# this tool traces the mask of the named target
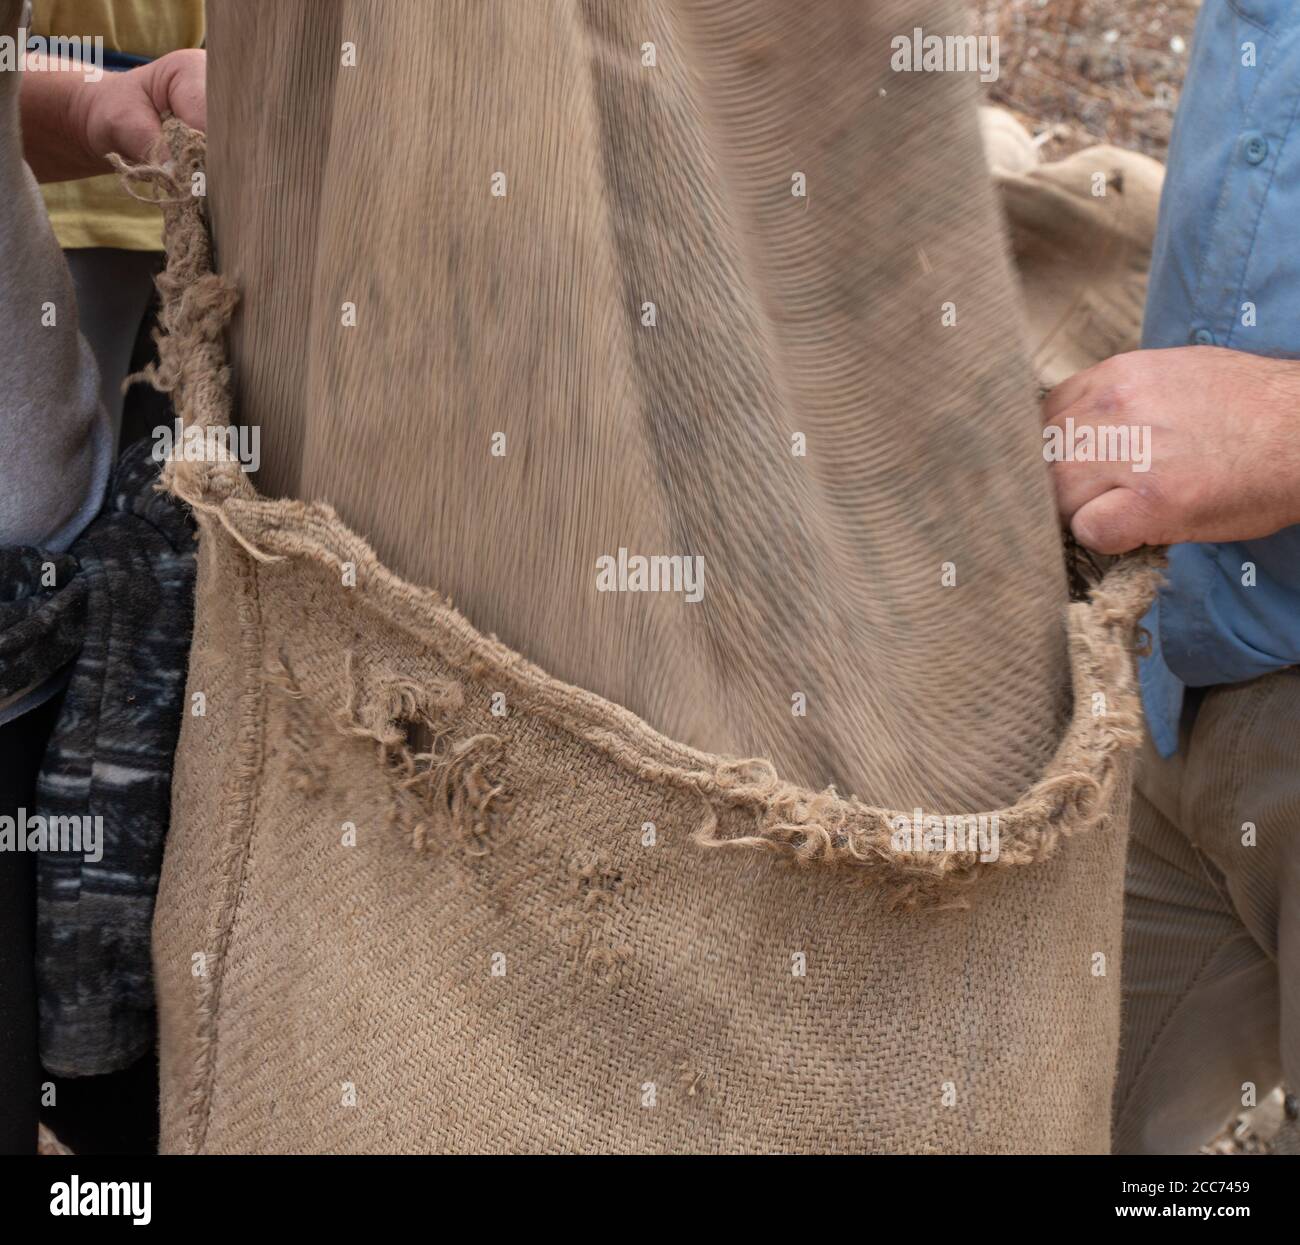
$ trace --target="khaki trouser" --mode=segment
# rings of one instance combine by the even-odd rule
[[[1280,1083],[1294,1090],[1300,1077],[1300,670],[1289,670],[1251,682],[1189,693],[1178,754],[1163,761],[1149,745],[1142,760],[1132,812],[1123,944],[1123,1014],[1114,1142],[1117,1152],[1185,1153],[1211,1140],[1241,1107],[1249,1082],[1260,1100]]]

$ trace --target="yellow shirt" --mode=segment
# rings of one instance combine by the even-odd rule
[[[104,49],[153,58],[175,49],[201,46],[205,36],[204,0],[34,0],[30,32],[39,35],[103,35]],[[57,238],[62,248],[107,247],[130,250],[162,250],[161,217],[157,209],[133,200],[122,188],[116,173],[103,176],[46,184],[40,188]]]

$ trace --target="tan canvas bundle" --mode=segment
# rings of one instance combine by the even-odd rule
[[[1037,376],[1051,386],[1110,356],[1139,348],[1152,243],[1164,168],[1146,155],[1100,145],[1021,174],[996,176],[1007,219],[1029,327],[1028,345]]]
[[[1163,176],[1161,163],[1143,154],[1107,145],[1092,146],[1046,165],[1037,162],[1038,150],[1016,120],[1002,110],[983,108],[980,115],[986,153],[1007,221],[1025,311],[1027,347],[1038,377],[1048,387],[1108,357],[1139,348],[1148,273]]]
[[[162,1066],[162,1147],[169,1151],[997,1151],[1106,1149],[1117,1031],[1120,886],[1131,750],[1141,732],[1130,652],[1133,626],[1149,599],[1155,572],[1145,558],[1121,561],[1085,602],[1068,607],[1073,714],[1046,771],[1014,804],[999,810],[996,860],[975,849],[898,842],[899,811],[786,782],[767,762],[723,759],[674,743],[616,704],[559,682],[471,625],[437,595],[392,576],[325,505],[259,498],[234,462],[171,462],[166,481],[195,507],[202,534],[190,692],[205,708],[187,717],[177,758],[174,815],[154,928]],[[158,385],[171,391],[187,424],[222,427],[230,408],[222,335],[234,294],[212,271],[201,200],[188,194],[202,142],[171,123],[172,163],[134,172],[165,204],[169,249]]]

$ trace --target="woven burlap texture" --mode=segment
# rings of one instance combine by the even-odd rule
[[[724,759],[675,744],[617,705],[557,681],[472,626],[435,593],[401,582],[324,505],[260,499],[234,462],[170,462],[165,482],[195,507],[201,530],[198,608],[188,689],[206,708],[187,719],[177,758],[173,821],[155,922],[165,1151],[973,1151],[1106,1149],[1116,1038],[1120,895],[1112,885],[1122,853],[1132,750],[1141,732],[1130,641],[1158,574],[1152,557],[1122,560],[1068,619],[1075,711],[1050,766],[1020,798],[1001,811],[998,859],[960,851],[896,852],[890,838],[898,812],[785,782],[765,761]],[[235,295],[212,270],[201,198],[190,194],[202,139],[169,122],[171,160],[127,173],[164,210],[169,244],[156,385],[171,392],[187,424],[224,425],[231,416],[222,335]]]

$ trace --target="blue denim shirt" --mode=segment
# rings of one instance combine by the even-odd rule
[[[1292,0],[1206,0],[1198,19],[1187,78],[1174,127],[1154,249],[1142,344],[1149,349],[1207,343],[1277,357],[1300,357],[1300,4]],[[1154,744],[1165,757],[1175,752],[1184,687],[1243,681],[1300,662],[1300,526],[1263,539],[1226,543],[1177,545],[1170,550],[1169,584],[1144,622],[1153,637],[1153,651],[1141,669],[1143,695]]]

